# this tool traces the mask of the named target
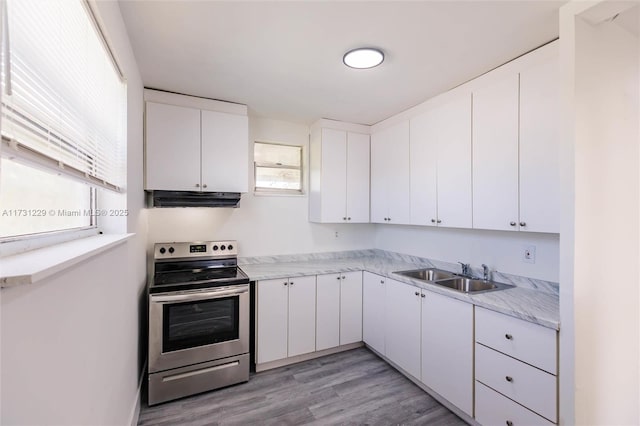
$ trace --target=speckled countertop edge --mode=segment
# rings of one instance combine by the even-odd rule
[[[368,250],[361,253],[351,253],[346,257],[318,256],[297,261],[293,256],[284,258],[288,261],[280,262],[274,257],[265,258],[262,262],[257,257],[241,263],[241,268],[252,281],[312,275],[318,275],[354,271],[365,271],[373,273],[463,301],[550,328],[559,330],[559,299],[557,294],[529,288],[515,287],[509,289],[475,294],[471,295],[396,274],[394,272],[435,266],[440,267],[427,260],[419,258],[411,258],[411,262],[372,252]]]

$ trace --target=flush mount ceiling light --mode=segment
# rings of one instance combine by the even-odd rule
[[[384,59],[384,55],[382,51],[374,48],[357,48],[359,49],[354,49],[346,53],[343,58],[344,64],[352,68],[361,69],[373,68],[381,64]]]

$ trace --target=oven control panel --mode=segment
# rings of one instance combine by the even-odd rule
[[[225,241],[191,242],[180,242],[158,243],[154,244],[154,259],[159,259],[201,257],[233,257],[237,256],[237,242],[234,240],[223,240]]]

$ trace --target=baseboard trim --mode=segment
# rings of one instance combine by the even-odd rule
[[[323,350],[309,353],[279,360],[272,361],[260,364],[256,364],[256,372],[260,372],[309,360],[341,352],[358,348],[364,346],[363,341],[349,344]]]
[[[142,394],[142,387],[143,381],[146,376],[147,364],[146,359],[141,374],[139,378],[139,381],[135,399],[130,417],[130,423],[129,421],[130,426],[137,426],[139,419],[140,412],[141,408]]]
[[[432,397],[467,423],[473,426],[482,426],[474,419],[433,390],[424,384],[418,379],[411,375],[388,358],[377,351],[370,346],[365,344],[364,346],[399,372]]]

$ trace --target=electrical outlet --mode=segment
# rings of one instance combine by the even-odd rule
[[[336,230],[334,235],[335,239],[338,239],[339,237],[339,232],[337,231]]]
[[[524,263],[528,263],[535,264],[536,254],[536,246],[532,245],[528,246],[524,246],[523,249],[523,256],[522,260]]]

